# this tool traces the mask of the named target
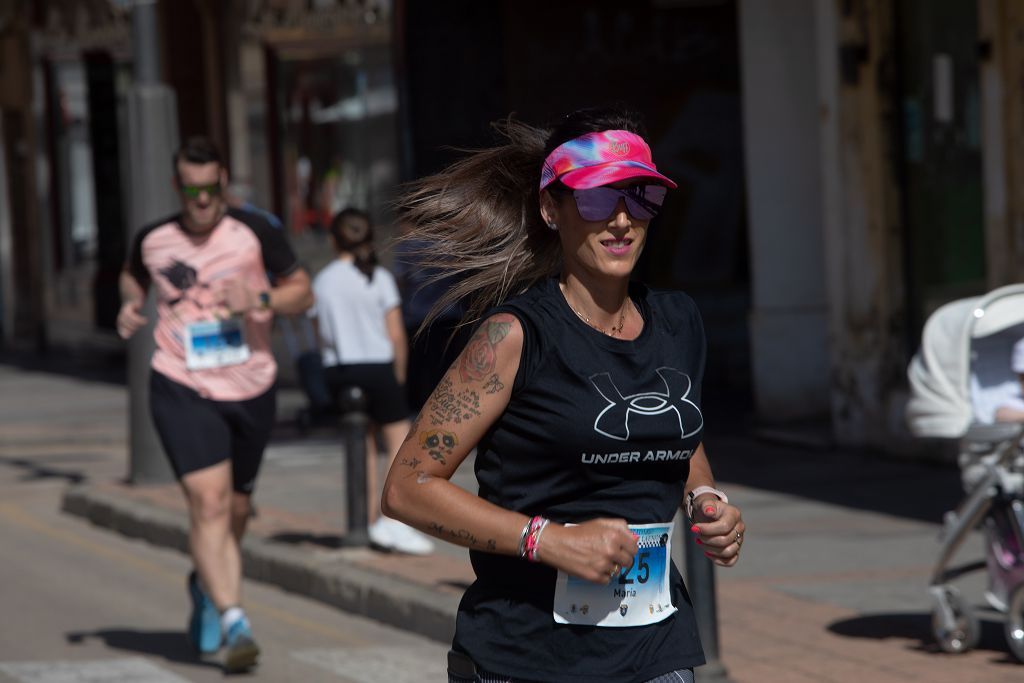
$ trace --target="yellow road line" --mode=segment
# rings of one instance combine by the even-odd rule
[[[169,584],[178,584],[181,580],[180,574],[169,570],[157,563],[137,557],[125,551],[96,543],[66,530],[47,524],[26,512],[18,506],[8,503],[0,503],[0,517],[6,518],[11,524],[30,530],[63,543],[79,547],[96,556],[104,557],[121,565],[129,565],[149,574],[158,576],[161,580]],[[355,636],[353,634],[319,622],[307,619],[258,601],[248,601],[245,606],[247,611],[274,619],[303,630],[350,644],[370,644],[369,640]]]

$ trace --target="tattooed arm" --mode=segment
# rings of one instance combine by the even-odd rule
[[[524,335],[518,319],[509,314],[497,314],[485,320],[427,401],[395,459],[385,484],[382,500],[383,514],[400,520],[438,538],[469,548],[516,556],[521,532],[529,516],[499,507],[449,482],[453,473],[507,407],[520,359]],[[551,523],[543,536],[539,551],[541,561],[593,582],[607,583],[613,566],[630,566],[637,545],[624,520],[600,519],[569,527]]]
[[[512,381],[517,371],[522,347],[522,329],[517,319],[509,314],[498,314],[485,320],[427,400],[396,457],[385,483],[382,505],[384,514],[399,519],[439,538],[467,547],[511,554],[516,553],[521,529],[528,519],[525,515],[502,509],[450,483],[449,479],[476,444],[504,411],[510,398]]]

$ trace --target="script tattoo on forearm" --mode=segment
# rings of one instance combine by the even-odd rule
[[[419,465],[422,461],[417,458],[403,458],[399,461],[399,465],[405,466],[411,469],[415,470]]]
[[[458,423],[480,415],[480,397],[478,393],[470,389],[463,389],[457,392],[454,389],[450,376],[445,376],[432,394],[428,408],[431,425],[435,426],[451,422]]]
[[[508,335],[514,316],[507,314],[502,314],[493,317],[484,323],[467,345],[460,356],[458,368],[462,382],[481,381],[494,371],[496,360],[495,346]]]
[[[430,531],[440,537],[445,537],[453,540],[461,544],[477,548],[480,544],[476,536],[471,532],[465,529],[453,529],[432,521],[428,527]],[[491,551],[496,550],[496,539],[488,539],[484,544],[487,550]]]

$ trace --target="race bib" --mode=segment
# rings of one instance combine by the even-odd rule
[[[250,350],[245,340],[243,321],[239,318],[230,318],[224,320],[199,322],[186,325],[185,333],[186,368],[190,370],[200,370],[221,367],[243,363],[250,358]]]
[[[639,536],[638,543],[639,548],[631,567],[623,567],[618,576],[605,586],[574,577],[559,570],[555,591],[553,617],[556,623],[608,627],[641,626],[660,622],[678,610],[672,603],[669,585],[671,540],[673,535],[674,522],[643,525],[630,525],[629,529]]]

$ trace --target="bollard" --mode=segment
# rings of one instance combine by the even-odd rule
[[[695,678],[698,683],[726,683],[730,680],[720,659],[719,650],[714,565],[703,553],[701,547],[692,542],[686,543],[684,538],[686,577],[686,584],[692,601],[699,634],[707,663],[695,669]]]
[[[339,393],[338,402],[341,412],[340,423],[345,459],[348,531],[341,539],[340,545],[344,547],[364,547],[369,546],[368,527],[367,474],[366,438],[368,425],[368,417],[366,413],[366,396],[362,388],[357,386],[345,386]]]

